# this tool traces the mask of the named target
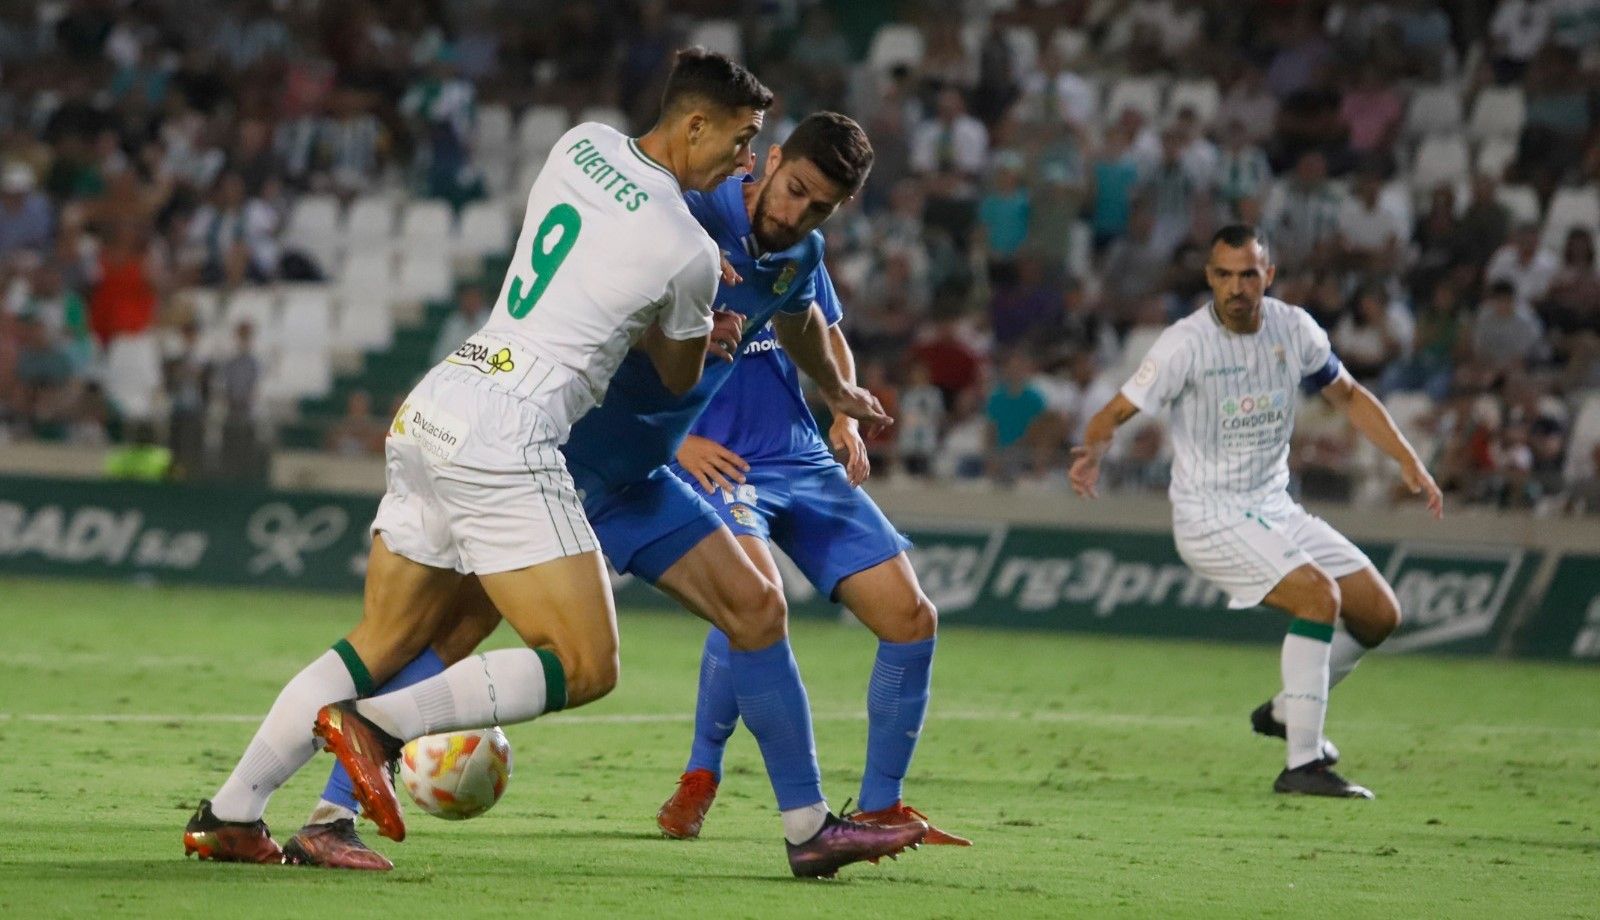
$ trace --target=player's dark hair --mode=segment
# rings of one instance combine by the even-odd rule
[[[1220,243],[1232,248],[1242,248],[1255,241],[1260,244],[1264,252],[1268,249],[1268,243],[1262,231],[1254,225],[1248,224],[1229,224],[1216,231],[1211,240],[1212,248]]]
[[[808,116],[798,124],[781,146],[784,160],[803,158],[810,161],[826,177],[844,187],[853,195],[865,181],[874,161],[874,152],[865,132],[857,122],[845,115],[833,112],[819,112]]]
[[[748,70],[724,55],[696,46],[677,51],[674,67],[667,79],[661,102],[661,111],[664,115],[696,102],[709,103],[727,111],[748,107],[763,111],[773,104],[774,94]]]

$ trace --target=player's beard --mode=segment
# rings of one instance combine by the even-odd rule
[[[752,219],[752,231],[757,243],[763,252],[774,252],[786,249],[796,244],[799,240],[799,235],[790,230],[780,228],[775,236],[772,229],[775,223],[770,220],[766,206],[766,196],[769,189],[764,187],[758,195]]]

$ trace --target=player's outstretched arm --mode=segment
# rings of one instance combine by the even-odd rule
[[[1099,474],[1099,462],[1111,445],[1113,436],[1117,428],[1138,413],[1138,409],[1126,396],[1119,392],[1103,407],[1092,416],[1086,428],[1084,444],[1073,448],[1072,453],[1074,460],[1068,476],[1075,493],[1083,497],[1094,498],[1098,495],[1096,488]]]
[[[858,486],[870,475],[871,467],[864,441],[860,433],[858,420],[847,415],[839,414],[834,416],[829,433],[829,443],[836,456],[844,467],[850,484]],[[842,378],[850,384],[856,383],[856,366],[853,353],[841,328],[836,323],[827,330],[829,349]]]
[[[773,326],[780,343],[798,367],[816,383],[822,396],[836,415],[845,415],[865,423],[869,434],[892,424],[894,419],[886,415],[879,401],[868,391],[846,380],[830,351],[827,324],[815,305],[806,313],[778,313],[773,319]]]
[[[1437,520],[1443,516],[1442,493],[1423,463],[1382,404],[1370,391],[1351,377],[1347,370],[1341,368],[1339,375],[1321,391],[1325,398],[1348,417],[1353,426],[1368,440],[1400,464],[1402,479],[1413,494],[1424,494],[1429,510]]]

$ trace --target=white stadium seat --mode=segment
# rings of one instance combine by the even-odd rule
[[[529,108],[522,116],[517,129],[517,145],[524,163],[534,159],[541,165],[551,148],[572,125],[566,109],[557,106],[541,105]]]
[[[1426,194],[1440,184],[1454,184],[1469,177],[1471,169],[1470,151],[1464,136],[1459,134],[1441,134],[1428,137],[1418,146],[1411,176],[1411,184],[1414,191],[1420,194]]]
[[[401,254],[398,281],[396,292],[400,299],[407,301],[426,302],[448,298],[452,292],[454,278],[448,249],[441,248],[434,250],[408,250]]]
[[[1496,189],[1496,200],[1507,209],[1511,216],[1512,225],[1524,223],[1538,223],[1541,216],[1541,206],[1537,193],[1532,187],[1520,185],[1504,185]]]
[[[499,104],[485,104],[477,110],[473,131],[475,154],[480,157],[487,153],[509,149],[512,141],[513,121],[512,113],[507,106]]]
[[[1525,117],[1525,97],[1521,86],[1486,88],[1480,92],[1474,102],[1468,132],[1474,139],[1485,139],[1495,137],[1515,139],[1521,132]]]
[[[1166,105],[1167,119],[1173,119],[1183,108],[1192,108],[1196,113],[1202,125],[1209,125],[1214,120],[1220,105],[1220,91],[1217,84],[1213,79],[1185,81],[1175,84],[1169,94]]]
[[[1585,227],[1600,239],[1600,188],[1586,186],[1582,187],[1568,187],[1558,190],[1552,198],[1547,211],[1541,242],[1542,247],[1560,253],[1570,228]]]
[[[1495,136],[1484,139],[1479,145],[1476,158],[1475,169],[1477,173],[1489,175],[1498,179],[1503,177],[1506,169],[1515,161],[1517,154],[1517,141],[1513,138]]]
[[[451,207],[442,200],[416,200],[407,207],[402,218],[400,235],[404,248],[410,250],[429,248],[440,250],[447,248],[452,235],[453,215]]]
[[[1147,77],[1124,77],[1113,84],[1103,110],[1109,120],[1114,122],[1126,108],[1141,112],[1147,121],[1154,122],[1161,112],[1162,82],[1159,78]]]
[[[281,319],[281,341],[283,349],[326,352],[329,348],[332,325],[331,287],[323,284],[297,284],[284,286]]]
[[[1411,137],[1460,130],[1464,121],[1462,102],[1458,91],[1453,85],[1421,86],[1411,97],[1406,116],[1406,131]]]
[[[394,318],[387,298],[357,291],[341,290],[341,308],[337,314],[334,327],[334,344],[341,347],[361,351],[385,349],[392,344],[394,336]]]
[[[1086,31],[1065,27],[1059,27],[1053,33],[1050,42],[1051,47],[1062,61],[1069,63],[1077,62],[1090,47],[1090,39]]]
[[[455,251],[459,256],[478,257],[505,252],[510,248],[510,220],[500,204],[492,200],[474,202],[466,207],[462,214],[455,245]]]
[[[333,379],[331,360],[327,350],[300,349],[285,347],[270,364],[263,386],[263,395],[270,400],[287,401],[324,395],[331,390]]]
[[[924,53],[924,41],[921,33],[915,26],[897,23],[886,23],[880,27],[874,36],[868,54],[868,62],[875,71],[888,71],[899,65],[906,65],[913,68],[921,64]]]
[[[313,195],[307,194],[298,200],[290,214],[289,220],[284,232],[284,239],[292,247],[318,257],[338,248],[341,240],[339,224],[339,204],[336,198],[330,195]],[[337,261],[329,258],[327,262]]]
[[[266,355],[276,347],[280,337],[280,325],[275,296],[271,289],[243,287],[228,296],[223,306],[223,324],[231,352],[235,332],[242,323],[249,323],[253,329],[253,352],[258,355]]]
[[[395,228],[395,208],[393,199],[383,195],[372,195],[359,198],[352,203],[347,216],[344,236],[347,250],[352,252],[375,245],[388,245],[393,239]]]
[[[743,59],[742,37],[737,22],[727,19],[709,19],[697,23],[690,32],[688,44],[692,46],[698,45],[712,51],[723,54],[736,61]]]
[[[395,296],[396,281],[394,264],[389,247],[384,247],[353,253],[346,262],[338,282],[337,297],[347,308],[352,301],[375,302],[382,303],[386,311],[390,302]]]

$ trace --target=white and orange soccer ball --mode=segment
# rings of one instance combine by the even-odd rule
[[[399,775],[402,783],[418,806],[430,814],[448,820],[462,820],[478,816],[493,806],[503,794],[512,771],[512,754],[508,739],[499,727],[485,729],[432,735],[413,740],[404,747],[400,760]]]

